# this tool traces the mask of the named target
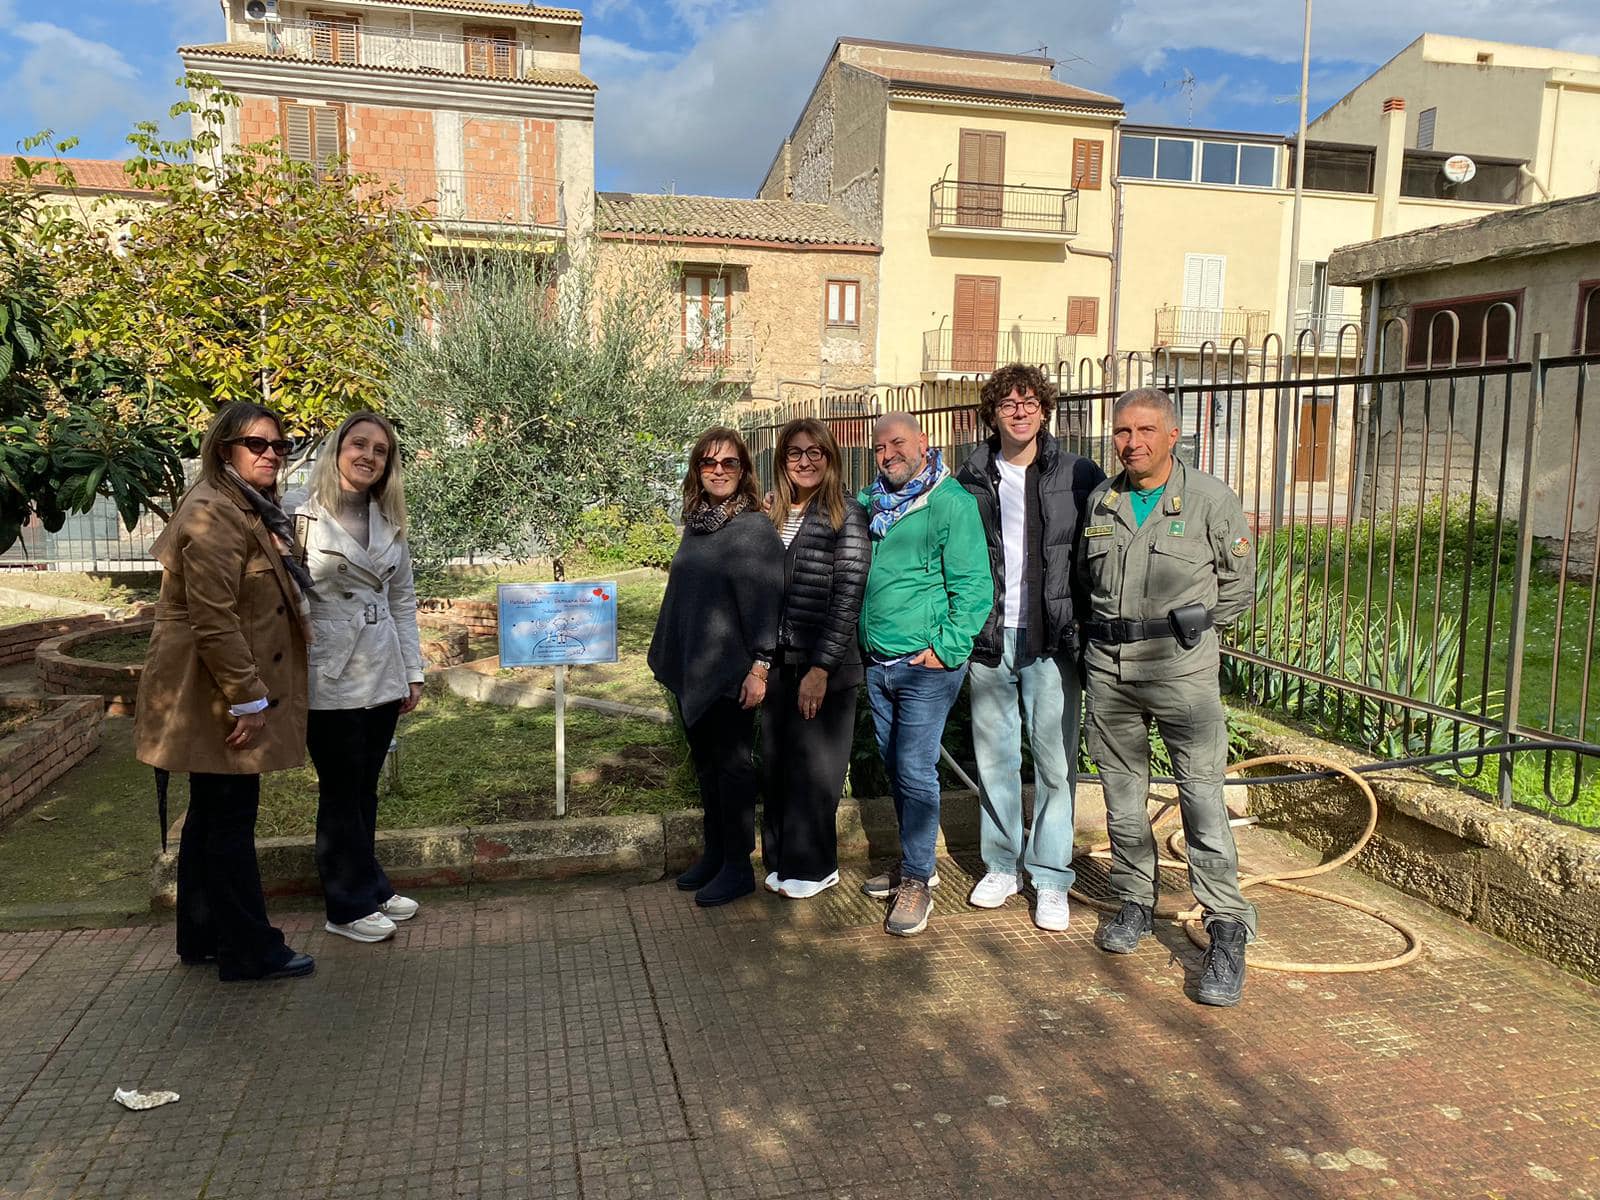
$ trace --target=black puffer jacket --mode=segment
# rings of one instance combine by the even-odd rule
[[[1042,655],[1077,654],[1075,612],[1080,606],[1086,611],[1086,599],[1074,572],[1075,551],[1082,532],[1089,494],[1106,476],[1094,461],[1061,449],[1055,436],[1041,432],[1037,456],[1027,473],[1027,485],[1031,490],[1025,534],[1032,552],[1041,553],[1042,563],[1026,570],[1024,578],[1039,579],[1043,594],[1032,604],[1024,603],[1024,611],[1043,616],[1042,638],[1030,627],[1030,646]],[[975,449],[958,473],[957,480],[976,498],[986,533],[995,591],[994,607],[974,645],[972,660],[992,667],[1002,662],[1006,575],[999,503],[998,434]]]
[[[780,647],[795,654],[806,667],[819,666],[838,678],[842,667],[859,667],[858,617],[872,559],[865,510],[851,497],[846,496],[844,525],[836,532],[827,521],[826,506],[813,500],[786,555],[786,583],[779,633]]]

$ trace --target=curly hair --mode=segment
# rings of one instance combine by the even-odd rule
[[[994,371],[985,382],[980,393],[979,417],[990,430],[998,432],[997,407],[1015,388],[1025,394],[1031,392],[1039,402],[1042,421],[1047,424],[1053,411],[1057,394],[1055,387],[1040,368],[1022,363],[1011,363]]]

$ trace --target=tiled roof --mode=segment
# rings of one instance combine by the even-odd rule
[[[445,71],[429,67],[404,67],[314,59],[280,53],[274,54],[248,43],[228,42],[183,46],[179,47],[178,54],[209,54],[246,59],[316,65],[336,68],[372,70],[413,75],[446,76],[466,78],[483,78],[502,83],[520,83],[582,91],[597,91],[597,84],[580,72],[561,68],[535,68],[515,77],[487,76],[469,76],[459,71]]]
[[[582,20],[582,13],[578,10],[508,3],[480,2],[476,0],[385,0],[389,4],[451,9],[470,13],[499,14],[538,19]]]
[[[596,226],[600,232],[753,241],[876,247],[875,242],[827,205],[800,202],[697,196],[602,192],[597,195]]]
[[[861,70],[888,79],[892,84],[908,86],[917,90],[996,96],[1012,100],[1101,107],[1121,108],[1121,101],[1112,96],[1049,79],[1023,79],[983,73],[911,69],[896,67],[849,64]]]
[[[36,178],[36,184],[46,190],[60,190],[55,172],[49,168],[58,162],[72,170],[79,189],[85,191],[145,192],[149,190],[138,186],[126,175],[123,160],[56,158],[38,156],[23,156],[27,162],[47,168]],[[0,179],[8,180],[16,177],[14,162],[15,156],[0,157]]]

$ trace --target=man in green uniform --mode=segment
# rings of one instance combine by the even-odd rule
[[[1235,1005],[1242,995],[1246,942],[1255,936],[1256,913],[1238,887],[1237,854],[1223,797],[1228,732],[1220,698],[1218,629],[1231,623],[1249,606],[1254,589],[1254,541],[1237,496],[1224,484],[1172,456],[1180,432],[1171,399],[1160,389],[1140,388],[1121,395],[1113,409],[1113,441],[1123,471],[1090,494],[1078,561],[1091,602],[1085,632],[1087,743],[1103,782],[1112,852],[1111,887],[1122,908],[1097,931],[1096,944],[1110,953],[1130,954],[1152,929],[1158,882],[1158,850],[1148,819],[1149,764],[1147,726],[1153,720],[1172,758],[1187,846],[1191,886],[1202,907],[1210,939],[1196,998],[1207,1005]]]

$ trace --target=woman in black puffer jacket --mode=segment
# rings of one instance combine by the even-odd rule
[[[837,883],[836,813],[853,739],[858,688],[863,676],[857,627],[871,556],[865,511],[842,487],[839,449],[824,423],[808,419],[789,422],[779,433],[775,449],[776,479],[770,515],[786,547],[784,592],[777,657],[772,666],[761,720],[765,787],[762,839],[767,889],[793,899],[809,898]]]

